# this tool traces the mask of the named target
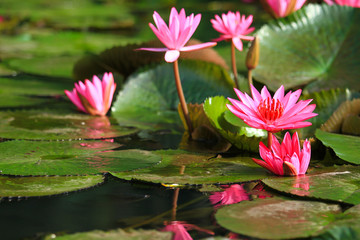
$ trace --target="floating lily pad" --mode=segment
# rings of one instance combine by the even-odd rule
[[[92,139],[111,138],[123,136],[135,133],[137,130],[133,128],[120,127],[113,118],[95,116],[91,116],[86,114],[77,113],[54,113],[54,111],[34,110],[24,111],[4,112],[0,112],[0,137],[4,138],[17,139],[50,140]]]
[[[56,57],[52,56],[50,57],[35,57],[27,59],[23,59],[19,58],[15,59],[10,59],[6,61],[6,65],[11,68],[17,71],[22,72],[33,74],[50,76],[59,77],[65,77],[72,78],[72,67],[74,63],[78,60],[79,56],[58,56]]]
[[[12,177],[0,176],[0,197],[27,197],[40,196],[51,195],[75,191],[87,188],[94,186],[103,182],[103,175],[95,175],[93,176],[77,176],[35,177]]]
[[[360,168],[353,166],[337,166],[316,170],[318,169],[313,169],[310,174],[294,177],[274,177],[261,180],[268,186],[279,191],[301,196],[312,197],[327,200],[331,200],[349,203],[352,204],[360,204]]]
[[[358,40],[360,36],[360,25],[356,23],[360,22],[360,10],[356,8],[342,6],[335,4],[330,6],[325,3],[321,5],[317,4],[310,4],[299,10],[289,16],[270,23],[262,27],[256,34],[260,39],[260,57],[259,64],[253,73],[255,79],[267,85],[270,89],[274,91],[282,85],[287,89],[313,82],[306,87],[307,91],[316,91],[320,89],[327,89],[336,87],[349,88],[356,90],[360,89],[357,81],[360,77],[360,72],[357,70],[360,63],[360,43]]]
[[[88,232],[78,233],[68,235],[60,236],[56,236],[54,233],[46,237],[45,240],[50,240],[55,238],[59,240],[120,240],[118,239],[125,240],[155,240],[153,239],[162,240],[172,240],[172,232],[162,232],[154,230],[135,230],[125,231],[121,229],[116,229],[118,230],[104,231],[96,230]]]
[[[177,112],[177,108],[179,102],[176,89],[172,64],[164,64],[148,71],[133,75],[128,80],[123,89],[119,94],[112,108],[112,115],[122,124],[126,123],[138,127],[155,129],[165,125],[176,125],[181,126],[180,119]],[[207,97],[219,94],[229,95],[233,94],[231,79],[224,69],[216,65],[204,62],[184,61],[179,67],[183,90],[187,103],[202,103]]]
[[[244,201],[238,204],[230,205],[222,208],[218,210],[215,216],[217,221],[221,226],[234,232],[253,237],[264,239],[281,239],[304,238],[317,235],[327,227],[331,223],[335,220],[335,216],[340,214],[342,209],[337,205],[331,205],[319,202],[283,200],[274,198],[260,199],[252,201]]]
[[[259,146],[259,141],[265,141],[267,136],[267,132],[263,130],[255,129],[248,126],[240,119],[231,113],[225,105],[231,103],[222,96],[217,96],[206,99],[204,104],[204,108],[205,112],[209,119],[212,124],[222,136],[235,146],[240,149],[249,151],[258,152]]]
[[[178,150],[155,151],[156,155],[163,157],[161,163],[153,167],[136,171],[129,172],[115,173],[111,172],[112,175],[127,180],[138,180],[156,183],[175,184],[179,185],[192,184],[225,183],[241,182],[262,179],[268,176],[265,170],[254,163],[250,157],[219,158],[215,158],[211,155],[189,153],[189,152]]]
[[[360,164],[360,153],[359,149],[360,143],[360,137],[352,136],[348,135],[331,133],[323,131],[319,129],[317,129],[315,133],[315,135],[324,145],[333,149],[337,156],[346,161],[355,164]]]
[[[32,141],[9,141],[0,143],[0,170],[2,174],[17,175],[73,175],[96,174],[102,173],[110,171],[114,172],[127,171],[150,166],[157,163],[161,160],[161,156],[152,153],[147,151],[139,150],[130,150],[114,151],[113,149],[119,146],[115,143],[100,141],[56,141],[52,142]]]

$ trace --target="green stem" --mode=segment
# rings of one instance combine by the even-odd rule
[[[235,85],[236,88],[239,89],[238,80],[238,76],[236,64],[235,50],[235,46],[234,43],[232,43],[231,48],[231,53],[232,69],[234,77]]]
[[[188,128],[189,133],[190,137],[193,130],[192,124],[190,120],[189,113],[185,99],[183,92],[180,78],[178,65],[178,61],[176,60],[173,64],[174,73],[176,86],[179,99],[183,114]]]
[[[251,93],[251,85],[253,85],[252,75],[252,71],[250,68],[248,71],[248,81],[250,93]]]

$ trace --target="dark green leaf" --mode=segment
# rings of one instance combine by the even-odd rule
[[[254,75],[255,79],[267,85],[270,89],[274,91],[282,85],[287,89],[303,85],[313,81],[306,89],[313,91],[337,87],[348,88],[356,90],[360,89],[357,81],[360,77],[360,73],[358,69],[359,64],[360,44],[358,40],[360,36],[360,28],[358,23],[360,20],[360,10],[356,8],[341,6],[335,4],[330,6],[325,3],[321,5],[317,4],[310,4],[286,18],[279,19],[264,26],[258,31],[257,35],[260,39],[260,61],[258,66],[254,71]]]
[[[132,170],[150,166],[160,161],[161,157],[150,152],[141,150],[128,150],[118,151],[110,150],[120,145],[114,143],[101,141],[58,141],[50,142],[28,141],[10,141],[0,143],[0,170],[2,174],[17,175],[73,175],[96,174],[102,173],[110,171],[115,172]]]
[[[360,153],[359,149],[360,143],[360,137],[353,136],[326,132],[319,129],[317,129],[315,133],[315,135],[324,145],[333,149],[337,156],[346,161],[355,164],[360,164]]]
[[[27,197],[40,196],[51,195],[75,191],[94,186],[103,182],[103,176],[99,175],[92,176],[73,176],[39,177],[10,177],[0,176],[0,197]]]

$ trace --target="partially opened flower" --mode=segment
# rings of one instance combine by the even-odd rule
[[[217,15],[215,15],[215,19],[210,20],[214,29],[222,34],[219,38],[218,38],[213,41],[231,40],[232,42],[239,51],[243,51],[243,45],[241,40],[245,40],[250,41],[255,38],[251,36],[246,36],[255,30],[255,28],[250,26],[253,21],[253,15],[249,15],[246,19],[245,15],[242,15],[242,17],[238,11],[235,13],[230,11],[226,14],[222,14],[221,18]]]
[[[244,189],[242,185],[236,184],[232,184],[234,185],[226,186],[223,192],[215,192],[210,195],[209,199],[211,203],[217,207],[224,205],[234,204],[242,201],[249,200],[249,194]]]
[[[310,142],[306,139],[303,144],[303,149],[301,149],[298,134],[295,132],[292,139],[288,131],[286,133],[282,143],[280,144],[274,135],[272,135],[273,141],[270,149],[265,146],[261,141],[259,147],[260,156],[263,160],[253,158],[254,162],[267,169],[277,175],[300,175],[305,174],[308,168],[311,156],[311,147]]]
[[[302,90],[300,89],[293,92],[289,91],[284,97],[284,88],[282,85],[276,92],[272,98],[265,85],[259,94],[255,87],[251,85],[252,98],[245,93],[243,93],[237,89],[234,89],[240,101],[230,98],[229,99],[232,105],[226,104],[230,111],[245,122],[249,126],[259,129],[263,129],[273,133],[287,129],[292,129],[306,127],[312,125],[311,122],[304,122],[318,114],[312,112],[317,105],[313,104],[309,105],[312,99],[298,101]]]
[[[360,0],[333,0],[335,1],[331,0],[324,0],[327,4],[332,5],[335,3],[342,6],[348,6],[356,8],[360,8]]]
[[[201,14],[186,16],[184,9],[181,9],[179,14],[173,6],[170,13],[169,22],[169,28],[165,22],[158,13],[154,11],[153,17],[156,27],[150,22],[149,25],[152,30],[159,40],[164,44],[166,48],[141,48],[137,50],[143,50],[161,52],[166,52],[165,57],[166,62],[172,62],[176,61],[179,57],[181,51],[192,51],[214,46],[216,45],[216,42],[210,42],[194,45],[189,46],[185,46],[195,31],[199,24],[201,18]]]
[[[173,232],[174,234],[172,240],[193,240],[193,239],[188,232],[188,230],[195,230],[205,232],[211,235],[215,235],[214,234],[212,231],[205,229],[203,229],[193,224],[189,224],[185,222],[179,221],[172,221],[170,222],[165,222],[165,226],[166,225],[161,231],[169,232]]]
[[[271,15],[276,18],[284,17],[298,10],[303,6],[306,1],[307,0],[263,0],[263,4],[265,4],[265,7]]]
[[[77,83],[75,83],[75,88],[71,92],[65,89],[65,93],[68,97],[77,107],[81,111],[93,115],[97,115],[104,116],[108,111],[111,105],[113,97],[116,87],[113,77],[112,73],[105,73],[103,77],[102,82],[98,77],[94,75],[92,82],[90,80],[86,79],[84,83],[80,81]]]

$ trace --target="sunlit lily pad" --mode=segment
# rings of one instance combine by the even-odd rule
[[[321,199],[338,201],[353,204],[360,204],[360,168],[353,166],[335,166],[322,169],[312,169],[311,174],[295,177],[274,177],[261,180],[268,186],[279,191],[301,196],[312,197]]]
[[[262,179],[267,177],[267,171],[255,164],[250,157],[216,158],[212,155],[190,153],[185,151],[176,150],[155,151],[156,155],[163,157],[161,163],[151,168],[144,169],[130,172],[114,173],[110,173],[117,177],[128,180],[138,180],[156,183],[175,184],[181,185],[190,184],[224,183],[241,182]]]
[[[87,188],[94,186],[103,182],[103,175],[94,175],[92,176],[73,176],[39,177],[14,177],[0,176],[0,197],[27,197],[40,196],[51,195],[75,191]]]
[[[323,131],[319,129],[317,129],[315,133],[315,135],[324,145],[333,149],[337,156],[346,161],[355,164],[360,164],[360,153],[359,149],[360,143],[360,137],[341,134],[331,133]]]
[[[259,142],[266,140],[267,135],[266,131],[261,130],[252,128],[246,125],[242,120],[238,118],[230,112],[226,106],[226,104],[230,103],[225,97],[221,96],[217,96],[206,99],[204,104],[204,108],[205,112],[209,119],[212,124],[223,137],[238,148],[242,150],[257,152],[259,147]]]
[[[319,202],[282,200],[274,198],[260,199],[252,201],[244,201],[238,204],[230,205],[222,208],[218,210],[215,216],[218,224],[234,232],[253,237],[264,239],[281,239],[304,238],[317,235],[323,231],[331,223],[335,220],[335,217],[341,213],[341,208],[337,205],[332,205]]]
[[[172,64],[163,64],[151,70],[133,75],[128,80],[123,89],[119,94],[112,108],[112,114],[120,123],[145,128],[155,129],[165,125],[171,126],[171,124],[181,126],[180,119],[177,112],[177,108],[179,102],[176,90]],[[229,95],[233,93],[232,84],[230,77],[225,70],[216,65],[204,62],[183,61],[179,67],[183,90],[187,103],[202,103],[207,97],[219,94]]]
[[[254,71],[254,75],[255,79],[267,85],[271,90],[275,91],[281,84],[287,89],[306,84],[313,81],[306,89],[312,91],[337,87],[347,88],[359,90],[358,80],[360,76],[358,69],[360,62],[360,44],[358,40],[360,36],[360,28],[358,23],[360,20],[360,10],[356,8],[342,6],[334,4],[330,6],[325,3],[321,5],[317,4],[310,4],[301,9],[288,17],[274,21],[264,26],[258,31],[257,36],[261,39],[260,44],[260,59],[258,67]]]
[[[86,114],[76,113],[75,108],[73,113],[55,113],[52,111],[37,110],[6,112],[0,112],[0,137],[4,138],[17,139],[51,140],[60,140],[64,139],[68,140],[75,139],[88,139],[111,138],[123,136],[135,133],[137,130],[133,128],[120,127],[114,119],[107,117],[91,116]]]
[[[172,232],[162,232],[154,230],[135,230],[125,231],[121,229],[116,229],[118,230],[104,231],[96,230],[88,232],[77,233],[66,235],[60,236],[56,236],[56,234],[51,234],[44,239],[46,240],[50,240],[55,238],[59,240],[120,240],[118,239],[125,240],[155,240],[153,239],[160,240],[172,240]]]
[[[51,142],[33,141],[9,141],[0,143],[0,170],[2,174],[17,175],[73,175],[96,174],[102,173],[110,171],[114,172],[127,171],[151,166],[157,163],[161,160],[161,156],[142,150],[130,150],[114,151],[113,149],[119,146],[119,144],[102,141],[55,141]]]

